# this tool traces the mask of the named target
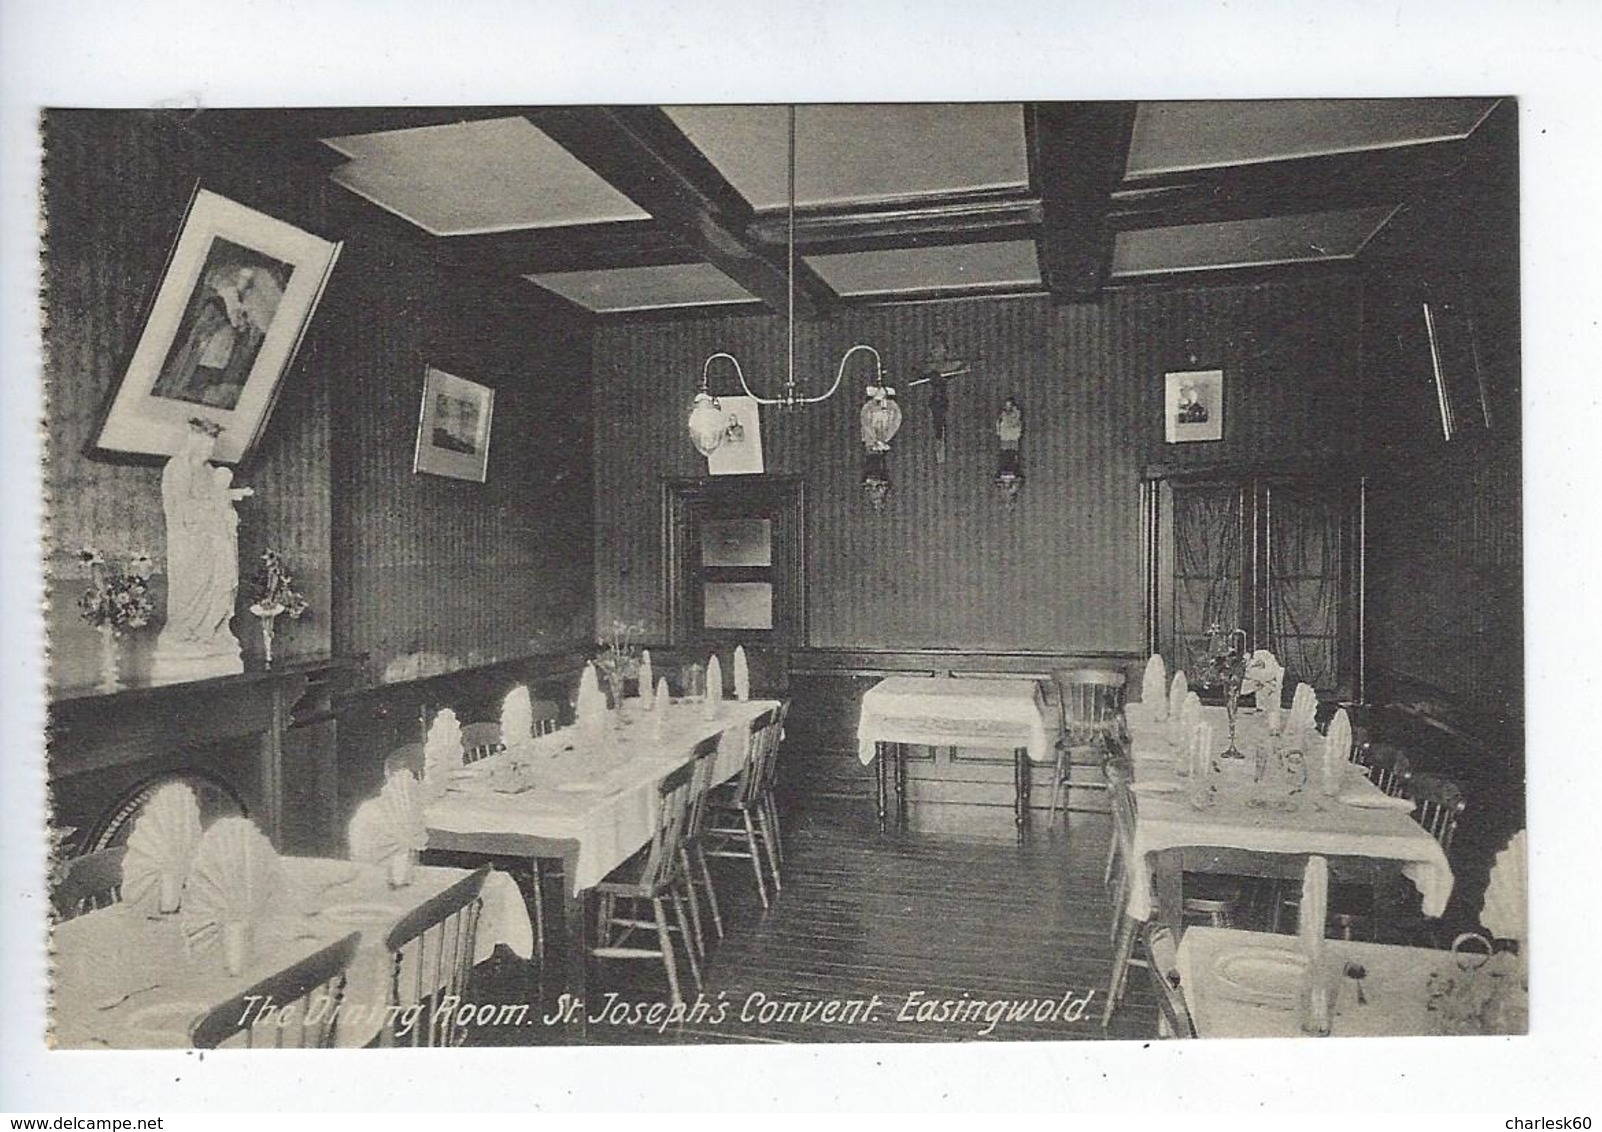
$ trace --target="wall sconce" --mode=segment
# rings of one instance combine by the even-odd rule
[[[1020,445],[1024,424],[1021,408],[1014,398],[1009,397],[1005,402],[996,422],[995,429],[1000,446],[995,482],[1010,509],[1014,506],[1025,479],[1021,464]]]
[[[894,399],[895,389],[885,384],[867,386],[867,399],[860,412],[861,439],[866,451],[862,484],[866,497],[876,510],[881,509],[891,488],[887,457],[891,441],[902,424],[902,410]]]

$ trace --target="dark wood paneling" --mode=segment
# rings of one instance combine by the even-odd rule
[[[768,470],[807,478],[810,645],[833,647],[1134,650],[1143,642],[1139,470],[1153,461],[1192,466],[1348,452],[1356,447],[1359,288],[1351,279],[1315,283],[1110,293],[1095,302],[1056,307],[1044,296],[857,309],[797,328],[797,366],[805,389],[826,389],[844,347],[860,341],[876,345],[901,393],[906,420],[888,461],[895,487],[885,510],[876,513],[862,497],[858,412],[867,372],[854,369],[833,401],[788,413],[764,412],[763,437]],[[595,352],[597,617],[642,621],[652,636],[664,636],[659,479],[703,474],[704,463],[687,441],[684,420],[705,356],[720,348],[737,354],[755,390],[772,393],[783,379],[786,328],[781,318],[727,316],[669,322],[610,322],[597,330]],[[1161,418],[1164,372],[1222,365],[1227,373],[1226,439],[1216,444],[1164,445]],[[952,382],[947,461],[936,463],[926,387],[903,388],[935,343],[939,331],[962,357],[978,359],[973,375]],[[1008,511],[992,484],[997,448],[993,422],[1008,395],[1019,397],[1027,419],[1021,454],[1028,480],[1015,510]],[[714,392],[739,392],[732,373],[716,371]]]
[[[388,314],[351,325],[334,364],[344,377],[335,407],[334,464],[338,624],[334,646],[343,652],[368,654],[368,680],[405,677],[409,658],[423,657],[423,671],[470,667],[589,640],[593,623],[587,394],[588,328],[556,322],[541,306],[517,307],[411,250],[353,238],[341,267],[341,297],[356,307]],[[483,484],[412,473],[424,370],[428,363],[496,389],[487,483]]]

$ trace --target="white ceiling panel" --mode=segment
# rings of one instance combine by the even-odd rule
[[[973,190],[1026,187],[1029,177],[1022,108],[1016,104],[889,104],[881,105],[804,105],[797,108],[797,207],[874,202]],[[787,114],[785,106],[680,106],[664,110],[755,210],[783,209],[787,203]]]
[[[1382,207],[1292,216],[1262,218],[1120,232],[1115,239],[1112,276],[1122,277],[1353,258],[1396,211],[1394,207]]]
[[[977,291],[1041,284],[1041,278],[1034,241],[1012,241],[895,249],[807,257],[806,262],[841,296],[972,289]]]
[[[1143,102],[1137,108],[1126,175],[1135,178],[1226,166],[1385,148],[1462,138],[1470,134],[1496,104],[1496,99],[1385,99]]]
[[[529,280],[589,310],[600,313],[754,302],[756,298],[715,267],[702,263],[569,272],[526,276]]]
[[[521,116],[325,139],[325,143],[351,160],[331,174],[336,182],[435,235],[450,236],[650,218],[640,208]]]

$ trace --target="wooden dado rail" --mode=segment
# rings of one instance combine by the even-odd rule
[[[796,796],[826,795],[859,798],[870,805],[874,781],[871,769],[863,767],[857,756],[856,732],[862,696],[885,676],[910,674],[1014,676],[1041,681],[1051,703],[1057,704],[1052,675],[1057,670],[1087,666],[1113,667],[1125,670],[1132,687],[1137,687],[1145,661],[1143,653],[1116,651],[1031,651],[823,649],[797,649],[790,654],[789,693],[792,703],[781,766],[781,787]],[[1010,827],[1014,767],[1010,753],[993,751],[932,752],[909,750],[909,789],[913,807],[995,806]],[[1069,796],[1070,808],[1104,809],[1100,773],[1077,772]],[[1035,766],[1034,800],[1042,808],[1050,801],[1050,765]]]

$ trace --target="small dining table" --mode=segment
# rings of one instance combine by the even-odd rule
[[[1445,996],[1469,979],[1489,979],[1491,969],[1471,970],[1478,957],[1462,961],[1452,951],[1327,939],[1320,964],[1322,981],[1335,989],[1328,1036],[1408,1036],[1525,1031],[1523,988],[1508,986],[1500,1004],[1469,1021],[1450,1008]],[[1198,1038],[1267,1038],[1304,1036],[1301,988],[1308,977],[1307,960],[1291,937],[1221,928],[1192,927],[1185,930],[1176,955],[1180,985]]]
[[[1031,679],[918,676],[888,676],[863,696],[858,724],[858,755],[864,765],[877,762],[877,814],[881,830],[887,827],[888,797],[893,782],[898,825],[906,818],[906,745],[999,749],[1014,751],[1015,823],[1022,831],[1028,819],[1031,773],[1029,764],[1053,760],[1055,733],[1039,683]]]
[[[457,868],[417,867],[406,885],[391,888],[387,866],[329,859],[286,857],[282,859],[286,888],[268,917],[252,925],[245,964],[238,974],[228,974],[220,948],[191,954],[186,944],[182,913],[159,915],[125,901],[56,924],[52,930],[53,969],[50,1040],[59,1049],[148,1049],[188,1047],[191,1024],[210,1009],[353,932],[362,933],[338,1015],[336,1042],[340,1047],[362,1047],[380,1033],[389,987],[390,958],[384,947],[385,935],[400,919],[469,874]],[[484,885],[474,958],[483,961],[502,943],[521,958],[533,955],[532,928],[518,888],[507,873],[491,872]]]
[[[665,776],[688,762],[701,742],[719,736],[713,779],[719,784],[737,776],[745,765],[747,740],[752,722],[779,705],[775,700],[723,701],[710,710],[704,701],[682,701],[647,711],[642,701],[630,701],[623,711],[507,746],[507,750],[461,768],[443,796],[424,807],[429,850],[562,863],[567,954],[566,989],[571,1004],[583,1004],[587,993],[588,972],[586,899],[590,889],[652,839],[657,818],[658,786]],[[582,1033],[586,1010],[573,1014]],[[506,770],[514,764],[521,770],[513,777]]]
[[[1268,757],[1269,773],[1257,782],[1255,753],[1260,746],[1277,742],[1267,732],[1265,713],[1241,712],[1237,723],[1238,745],[1249,757],[1214,760],[1220,769],[1202,779],[1178,776],[1179,759],[1166,725],[1131,718],[1129,726],[1136,814],[1127,915],[1144,922],[1156,911],[1168,924],[1181,924],[1182,878],[1185,872],[1294,879],[1300,877],[1307,855],[1326,856],[1333,880],[1373,885],[1377,900],[1385,900],[1394,886],[1385,882],[1400,872],[1419,890],[1423,915],[1439,918],[1453,889],[1453,872],[1441,845],[1411,817],[1409,803],[1384,796],[1355,764],[1343,763],[1333,794],[1320,791],[1316,773],[1301,781],[1283,776],[1276,755]],[[1203,721],[1214,724],[1215,736],[1227,733],[1223,708],[1203,708]]]

